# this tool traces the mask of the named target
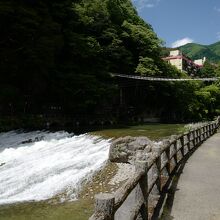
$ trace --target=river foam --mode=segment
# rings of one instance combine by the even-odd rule
[[[13,131],[12,132],[2,133],[0,135],[0,204],[13,203],[17,202],[46,200],[65,192],[68,198],[64,199],[76,199],[76,192],[83,180],[89,177],[104,164],[108,157],[108,152],[110,144],[110,140],[106,140],[99,137],[86,134],[75,136],[66,132],[57,132],[53,133],[37,131],[25,133]]]

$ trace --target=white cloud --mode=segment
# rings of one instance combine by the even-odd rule
[[[220,32],[217,32],[217,39],[220,40]]]
[[[215,6],[214,9],[216,11],[220,13],[220,8]]]
[[[140,11],[145,8],[152,8],[158,5],[161,0],[132,0],[138,11]]]
[[[190,38],[186,37],[185,38],[178,40],[171,44],[171,47],[174,48],[182,46],[189,43],[192,43],[194,40]]]
[[[146,7],[148,8],[152,8],[156,5],[152,4],[146,4]]]

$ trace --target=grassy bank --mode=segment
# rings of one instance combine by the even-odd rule
[[[146,136],[151,139],[154,140],[158,140],[171,135],[178,134],[184,132],[184,124],[145,124],[147,125],[129,126],[123,128],[109,129],[99,130],[101,131],[90,132],[93,134],[102,136],[108,138],[117,138],[125,136]]]

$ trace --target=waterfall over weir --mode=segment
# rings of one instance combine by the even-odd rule
[[[81,182],[86,178],[90,177],[92,173],[100,168],[106,160],[108,156],[108,151],[110,144],[110,140],[106,140],[99,137],[86,134],[75,136],[66,132],[57,132],[53,133],[41,131],[29,132],[27,133],[15,131],[0,133],[0,204],[30,201],[37,201],[46,200],[58,195],[60,195],[60,200],[72,200],[76,199],[76,191],[79,187]]]

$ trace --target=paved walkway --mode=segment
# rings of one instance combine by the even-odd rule
[[[194,153],[188,160],[185,166],[178,182],[176,191],[174,197],[173,206],[170,215],[170,219],[181,220],[220,220],[220,133],[218,133],[203,143]]]

